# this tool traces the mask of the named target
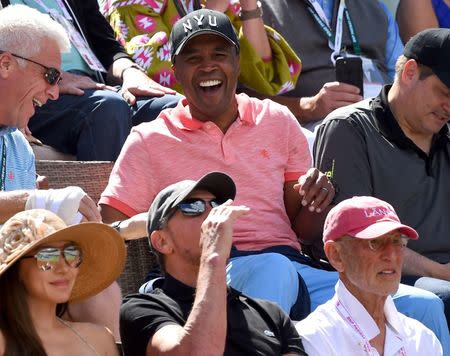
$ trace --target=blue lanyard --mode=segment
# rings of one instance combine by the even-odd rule
[[[319,25],[327,37],[331,44],[335,45],[335,38],[342,38],[342,33],[336,33],[334,35],[330,27],[323,17],[323,11],[318,3],[314,0],[314,5],[308,0],[304,0],[308,10],[314,19]],[[353,48],[355,55],[360,56],[362,52],[359,43],[354,25],[349,12],[345,4],[345,1],[341,1],[339,7],[343,7],[343,15],[345,18],[348,27]],[[341,48],[336,48],[335,51],[339,52]],[[337,22],[342,21],[342,19],[338,17]],[[320,14],[318,9],[322,10]],[[340,27],[341,31],[342,32],[342,27]],[[338,15],[340,12],[338,10]]]

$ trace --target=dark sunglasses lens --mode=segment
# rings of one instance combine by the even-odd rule
[[[46,70],[45,77],[45,78],[50,85],[53,85],[58,84],[61,79],[61,74],[57,69],[53,68],[49,68]]]
[[[194,216],[202,214],[205,210],[206,209],[205,202],[202,200],[189,200],[191,201],[187,201],[181,202],[178,206],[180,210],[181,210],[183,214],[191,216]]]

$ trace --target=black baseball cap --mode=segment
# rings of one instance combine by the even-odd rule
[[[411,38],[405,45],[403,53],[405,57],[417,60],[417,62],[430,68],[433,72],[446,86],[450,88],[450,29],[438,28],[432,28],[420,32]]]
[[[150,207],[148,214],[147,227],[149,237],[153,231],[161,229],[164,222],[172,213],[173,209],[191,193],[195,190],[204,190],[210,192],[218,199],[224,202],[229,199],[234,199],[236,194],[236,187],[231,177],[224,173],[220,172],[212,172],[205,175],[196,181],[192,180],[183,180],[168,186],[158,193]]]
[[[208,9],[200,9],[190,13],[178,20],[173,27],[170,35],[171,53],[171,59],[173,64],[175,56],[179,54],[189,40],[200,34],[214,34],[223,37],[236,47],[237,52],[240,48],[238,36],[232,24],[227,15],[221,12]]]

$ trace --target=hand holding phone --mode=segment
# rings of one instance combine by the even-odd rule
[[[339,57],[336,61],[335,67],[336,77],[336,81],[349,84],[356,86],[360,89],[360,95],[364,97],[363,82],[363,76],[362,61],[360,57]]]

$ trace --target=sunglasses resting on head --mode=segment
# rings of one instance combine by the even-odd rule
[[[55,85],[60,83],[62,79],[61,77],[61,73],[58,69],[51,67],[46,66],[40,63],[13,53],[9,52],[12,56],[33,63],[42,67],[45,69],[44,75],[44,79],[51,85]],[[4,51],[0,50],[0,53],[4,53],[7,51]]]

